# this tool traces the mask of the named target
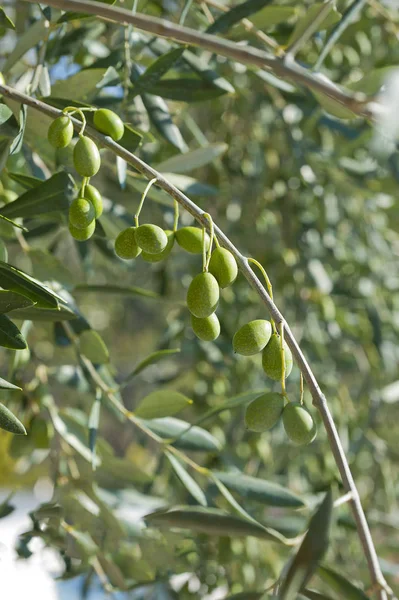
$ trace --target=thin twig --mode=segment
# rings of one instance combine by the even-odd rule
[[[356,485],[351,472],[337,429],[326,400],[312,371],[289,326],[283,316],[250,266],[247,258],[240,253],[218,226],[214,224],[214,232],[222,246],[226,248],[233,254],[242,273],[251,286],[255,290],[271,316],[278,325],[284,324],[285,339],[308,386],[313,399],[313,404],[319,411],[326,430],[330,446],[346,492],[352,492],[351,506],[360,539],[367,562],[372,584],[379,600],[387,600],[386,589],[391,593],[382,573],[377,555]],[[182,192],[172,184],[162,175],[139,158],[106,136],[102,135],[91,127],[87,127],[86,135],[100,143],[104,147],[110,149],[117,155],[124,159],[148,179],[157,178],[157,185],[173,198],[191,214],[201,225],[209,230],[209,223],[202,210]],[[60,116],[63,112],[45,103],[20,92],[6,85],[0,85],[0,92],[3,96],[25,104],[53,118]],[[71,117],[75,128],[78,132],[82,123]]]
[[[152,17],[138,13],[134,15],[129,11],[125,9],[89,0],[46,0],[46,4],[63,10],[90,14],[122,24],[132,24],[140,29],[161,37],[172,39],[178,42],[199,47],[245,64],[253,65],[270,70],[276,75],[317,92],[324,94],[347,108],[356,115],[371,119],[380,114],[383,109],[381,105],[361,93],[350,93],[336,86],[326,78],[322,79],[305,68],[293,61],[285,61],[262,50],[249,46],[244,47],[232,41],[220,38],[218,36],[201,32],[182,26],[177,25],[163,19]],[[37,0],[23,0],[35,4]]]

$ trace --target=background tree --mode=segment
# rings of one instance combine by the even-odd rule
[[[54,496],[31,513],[32,527],[19,539],[18,554],[29,559],[33,537],[56,550],[65,562],[62,578],[83,577],[86,590],[98,578],[107,591],[124,590],[130,598],[389,598],[398,589],[396,403],[399,398],[397,381],[397,246],[395,193],[397,182],[397,15],[390,5],[373,0],[294,4],[256,0],[231,5],[212,1],[104,3],[87,0],[48,0],[47,6],[21,1],[1,8],[0,163],[1,168],[0,321],[3,403],[0,407],[2,483],[9,491],[51,475]],[[185,299],[192,278],[209,265],[210,253],[201,257],[202,227],[234,256],[242,275],[221,292],[218,310],[221,332],[214,342],[196,339],[190,325],[204,337],[216,337],[191,320]],[[254,433],[247,406],[264,393],[281,393],[281,384],[291,402],[303,400],[319,431],[313,443],[297,447],[288,439],[281,422],[266,433]],[[259,357],[233,354],[233,334],[248,321],[271,318],[295,359],[292,373],[276,382],[265,376]],[[138,225],[138,218],[172,233],[152,229],[114,246],[118,234]],[[72,127],[86,138],[84,151],[73,151]],[[187,243],[180,232],[197,221],[199,236]],[[76,205],[78,195],[87,197],[90,184],[102,193]],[[4,519],[13,510],[10,497],[0,509]],[[163,248],[168,258],[154,262],[154,251]],[[91,109],[111,109],[124,123],[106,114]],[[145,252],[130,261],[117,257],[138,252]]]

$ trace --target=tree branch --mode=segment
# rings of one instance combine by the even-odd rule
[[[125,9],[90,0],[46,0],[45,4],[64,10],[89,14],[123,24],[132,24],[137,28],[155,35],[172,39],[178,42],[199,47],[242,63],[252,65],[269,70],[279,77],[290,80],[313,91],[326,95],[351,111],[356,115],[370,119],[374,119],[382,110],[382,106],[361,93],[350,93],[338,87],[326,78],[321,79],[315,74],[291,60],[286,60],[274,56],[262,50],[249,46],[244,47],[236,43],[211,34],[204,33],[157,18],[138,13],[134,14]],[[35,4],[38,0],[23,0]]]
[[[243,256],[222,231],[214,224],[214,232],[222,246],[226,248],[233,254],[242,273],[251,286],[255,290],[268,311],[272,319],[280,326],[283,322],[285,340],[291,350],[297,364],[307,383],[312,396],[314,406],[319,410],[328,436],[329,443],[342,479],[346,492],[351,494],[351,506],[358,533],[367,562],[373,587],[379,600],[387,600],[387,590],[391,593],[382,573],[369,528],[352,474],[332,416],[323,393],[287,322],[250,266],[247,258]],[[204,216],[205,212],[201,209],[162,175],[139,158],[115,142],[88,126],[84,133],[125,160],[148,179],[157,178],[157,185],[188,211],[201,225],[209,230],[209,220]],[[0,85],[0,93],[5,97],[27,105],[54,119],[63,113],[55,108],[5,85]],[[81,127],[81,122],[71,116],[75,128],[78,132]]]

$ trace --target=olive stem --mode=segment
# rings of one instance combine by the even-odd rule
[[[270,297],[273,302],[273,291],[271,282],[264,267],[255,259],[251,257],[250,257],[247,259],[249,263],[253,263],[254,264],[258,267],[262,274],[265,280],[267,290]],[[273,329],[273,333],[277,333],[275,322],[272,317],[271,321],[272,329]]]
[[[143,207],[144,202],[148,193],[148,192],[153,184],[157,181],[157,177],[155,177],[148,183],[141,197],[140,203],[138,208],[137,211],[134,216],[135,226],[138,227],[139,225],[139,216]]]
[[[86,187],[89,183],[90,179],[89,177],[83,177],[81,191],[81,197],[84,198],[85,191]]]
[[[179,215],[179,204],[175,198],[174,203],[174,216],[173,231],[176,232],[178,227]]]
[[[70,116],[77,112],[80,117],[82,122],[80,131],[78,132],[79,137],[82,137],[84,133],[86,125],[86,119],[82,110],[82,109],[77,108],[73,107],[68,107],[63,110],[63,113],[68,113],[68,116]]]
[[[206,245],[205,247],[206,241],[206,229],[207,228],[203,227],[202,232],[202,255],[203,271],[205,272],[207,271],[206,258]]]
[[[282,321],[280,324],[280,341],[281,363],[282,363],[281,370],[281,383],[282,393],[285,397],[286,395],[286,387],[285,383],[286,373],[285,356],[284,345],[284,324]]]
[[[204,270],[208,272],[209,264],[212,252],[212,246],[214,238],[214,230],[213,221],[211,215],[208,213],[204,213],[204,216],[208,219],[209,223],[210,231],[210,238],[209,245],[207,253],[205,266]],[[206,241],[205,234],[204,232],[203,248],[204,247],[205,248]]]
[[[218,226],[214,225],[214,230],[222,246],[230,251],[235,258],[242,273],[257,294],[275,322],[280,323],[284,321],[286,342],[307,384],[315,406],[319,411],[327,433],[329,443],[346,492],[351,492],[353,497],[350,503],[359,536],[363,549],[373,587],[379,600],[387,600],[387,593],[394,596],[383,575],[357,487],[355,482],[336,426],[326,399],[313,372],[291,330],[272,298],[251,267],[250,262],[257,263],[245,257],[234,245]],[[159,187],[176,200],[203,226],[209,227],[208,221],[204,215],[204,211],[160,173],[151,167],[137,156],[127,150],[110,138],[90,127],[87,135],[122,158],[148,179],[156,177]],[[4,84],[0,88],[0,93],[4,96],[26,104],[52,118],[63,115],[62,111]],[[73,125],[77,131],[81,124],[77,119],[72,118]],[[175,454],[176,449],[171,446]]]
[[[300,404],[303,405],[304,401],[304,380],[302,372],[300,372]]]

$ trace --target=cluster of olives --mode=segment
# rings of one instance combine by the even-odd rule
[[[94,141],[80,133],[79,138],[73,149],[73,161],[76,172],[84,178],[80,195],[71,203],[69,211],[69,231],[74,238],[79,241],[86,241],[92,236],[95,230],[96,219],[100,217],[103,211],[102,198],[100,192],[87,182],[99,171],[101,163],[100,153]],[[94,111],[93,123],[97,130],[109,136],[116,141],[122,138],[124,131],[124,125],[121,119],[113,111],[106,109],[99,109]],[[48,131],[48,139],[52,146],[59,149],[68,147],[72,139],[74,130],[69,114],[63,114],[52,122]]]

